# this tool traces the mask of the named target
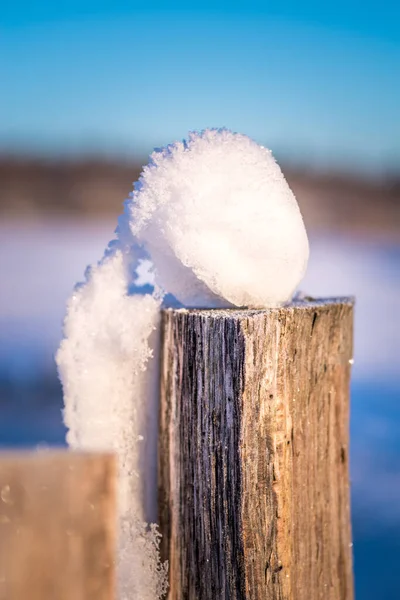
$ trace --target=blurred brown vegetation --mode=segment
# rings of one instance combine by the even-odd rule
[[[121,212],[122,203],[132,189],[132,185],[140,175],[141,165],[122,161],[93,158],[53,160],[10,156],[0,156],[0,214],[4,217],[35,218],[60,216],[97,217],[109,216],[114,217]],[[341,231],[394,240],[400,240],[400,178],[372,179],[366,177],[284,168],[285,175],[299,202],[307,227],[327,231]]]

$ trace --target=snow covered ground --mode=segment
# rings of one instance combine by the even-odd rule
[[[358,597],[389,599],[400,595],[400,578],[394,566],[400,558],[400,364],[398,350],[400,323],[398,308],[400,293],[400,247],[329,235],[311,236],[311,257],[307,275],[300,289],[314,296],[356,295],[356,312],[352,407],[352,442],[351,465],[353,489],[353,522],[355,541],[355,564]],[[82,280],[85,267],[100,258],[107,243],[113,236],[114,223],[107,221],[91,222],[66,220],[31,223],[4,221],[0,224],[1,251],[0,256],[0,445],[62,443],[64,434],[60,413],[60,388],[55,382],[53,356],[60,340],[66,300],[76,281]],[[375,577],[367,565],[381,555],[379,582],[386,581],[386,590],[374,588]],[[389,550],[391,558],[383,557]]]
[[[1,251],[0,256],[0,373],[6,371],[31,375],[31,367],[47,366],[60,340],[66,300],[76,282],[82,280],[86,266],[100,258],[107,243],[113,236],[114,223],[106,221],[82,221],[66,220],[34,223],[4,222],[0,224]],[[311,238],[311,252],[308,272],[300,287],[307,294],[323,296],[355,295],[357,300],[356,317],[354,379],[388,379],[393,380],[400,379],[399,364],[396,348],[400,335],[400,323],[396,310],[399,301],[400,279],[398,272],[400,264],[400,247],[371,244],[366,241],[324,235]]]

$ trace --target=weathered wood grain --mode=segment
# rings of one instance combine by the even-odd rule
[[[163,316],[159,468],[159,506],[163,556],[170,562],[170,600],[349,600],[353,598],[348,466],[349,389],[352,348],[353,302],[349,299],[294,303],[286,307],[264,310],[165,310]]]
[[[0,600],[114,600],[115,504],[116,464],[113,457],[109,455],[79,454],[63,451],[34,454],[0,454]]]

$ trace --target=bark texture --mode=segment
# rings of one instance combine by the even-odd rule
[[[114,600],[115,507],[115,486],[116,468],[114,458],[108,455],[87,455],[63,451],[39,454],[2,455],[0,459],[0,600]]]
[[[262,310],[167,310],[163,312],[163,353],[162,357],[159,467],[159,506],[163,556],[171,563],[169,600],[351,600],[353,596],[348,467],[349,391],[352,345],[353,304],[350,299],[298,302],[281,308]]]

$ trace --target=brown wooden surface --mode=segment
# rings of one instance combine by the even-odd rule
[[[0,454],[0,600],[114,600],[115,507],[116,466],[114,457],[109,455],[79,454],[66,451],[42,453]]]
[[[166,310],[163,315],[163,341],[159,465],[160,480],[159,501],[163,557],[170,560],[170,600],[351,600],[353,596],[348,467],[348,448],[349,388],[352,351],[353,304],[351,300],[301,302],[282,308],[262,310]]]

